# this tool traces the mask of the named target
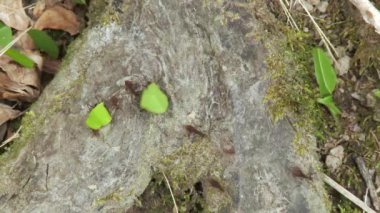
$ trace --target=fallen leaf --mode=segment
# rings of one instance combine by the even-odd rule
[[[37,70],[25,68],[14,64],[9,63],[11,64],[0,64],[0,66],[3,72],[6,73],[11,81],[22,84],[32,86],[36,88],[40,87],[39,86],[39,74]]]
[[[43,12],[43,14],[39,17],[34,26],[34,28],[41,30],[46,29],[53,29],[62,30],[68,32],[72,35],[76,35],[79,31],[79,27],[80,25],[75,14],[71,11],[64,8],[60,6],[57,5],[50,8]]]
[[[40,71],[42,69],[43,65],[44,59],[38,51],[34,51],[26,50],[22,53],[24,54],[29,58],[36,64]]]
[[[22,0],[2,0],[0,4],[0,20],[10,27],[21,31],[27,29],[30,23],[30,19],[26,14],[22,4]]]
[[[18,65],[13,63],[9,63],[5,58],[0,61],[0,68],[2,69],[0,73],[0,98],[11,100],[14,100],[30,102],[34,101],[40,94],[40,75],[37,69],[29,69]],[[32,55],[31,58],[39,56],[36,53],[33,57]]]
[[[33,10],[33,16],[36,18],[40,17],[45,9],[46,8],[46,4],[45,1],[38,1],[35,6]]]
[[[6,122],[1,125],[0,126],[0,141],[4,141],[3,140],[5,137],[7,133],[8,128],[8,124]]]
[[[15,46],[16,47],[17,47],[23,50],[34,50],[35,48],[35,46],[33,41],[31,37],[27,34],[27,33],[23,35],[17,42]],[[16,37],[18,36],[20,32],[19,32],[14,36]]]
[[[16,110],[15,110],[11,107],[7,105],[0,103],[0,125],[4,124],[4,123],[17,117],[20,115],[20,111]]]
[[[44,60],[42,71],[50,74],[55,74],[59,71],[58,70],[61,63],[61,61],[60,60],[56,60],[47,58],[47,59]]]
[[[0,71],[0,98],[10,100],[16,100],[20,101],[31,102],[37,99],[40,93],[38,89],[35,89],[27,85],[21,84],[11,81],[7,75],[8,74],[2,73]]]

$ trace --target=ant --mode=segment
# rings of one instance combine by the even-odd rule
[[[136,89],[136,85],[131,81],[127,80],[123,83],[125,84],[125,89],[126,91],[130,91],[133,95],[138,96],[139,96],[139,94],[137,90]]]
[[[290,168],[292,176],[295,177],[303,178],[305,179],[312,180],[311,175],[306,175],[298,166],[294,166]]]
[[[186,125],[183,127],[187,130],[189,137],[191,134],[195,134],[198,135],[202,137],[205,137],[206,135],[200,131],[198,130],[194,127],[190,125]]]

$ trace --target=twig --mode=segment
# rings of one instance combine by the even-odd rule
[[[369,207],[368,206],[368,205],[354,195],[343,187],[337,183],[332,179],[326,175],[324,174],[322,174],[322,178],[324,182],[333,188],[337,191],[355,204],[363,210],[369,213],[376,213],[376,211],[375,211]]]
[[[367,186],[366,191],[366,192],[363,199],[364,200],[364,204],[365,203],[368,205],[370,205],[370,200],[368,199],[369,197],[368,198],[369,189]],[[364,213],[364,211],[362,212]]]
[[[19,137],[19,133],[22,128],[22,126],[20,126],[18,130],[10,137],[4,141],[3,142],[0,146],[0,148],[1,148],[9,143],[15,139]]]
[[[172,197],[175,209],[175,212],[177,213],[179,212],[178,207],[176,203],[176,201],[173,194],[171,187],[167,178],[164,172],[162,172],[163,175],[170,191],[171,197]]]
[[[0,52],[0,56],[4,55],[4,53],[10,49],[17,41],[21,39],[21,37],[25,35],[31,28],[32,30],[32,27],[30,27],[28,28],[22,32],[15,38],[9,43],[4,47],[2,48]]]
[[[371,176],[366,166],[364,160],[362,157],[359,156],[355,158],[355,161],[363,178],[364,179],[368,189],[369,189],[369,193],[373,205],[376,210],[380,210],[380,203],[378,195],[377,197],[376,189],[372,180],[372,174]]]
[[[319,35],[320,35],[323,42],[325,46],[327,51],[332,58],[333,60],[336,64],[338,63],[334,56],[333,52],[336,54],[334,55],[338,55],[338,54],[335,48],[332,44],[328,38],[324,33],[322,29],[320,28],[318,24],[315,20],[314,18],[310,13],[306,7],[303,1],[304,0],[298,0],[299,5],[300,4],[307,14],[315,27]]]
[[[379,34],[380,34],[380,13],[375,7],[369,0],[350,0],[350,1],[360,12],[362,16],[365,21],[366,22],[374,27],[376,32]]]
[[[283,1],[284,0],[279,0],[279,2],[284,12],[288,19],[288,21],[292,27],[296,29],[297,31],[301,31],[300,30],[297,24],[291,14],[286,5]],[[289,6],[289,2],[285,2],[288,4]]]

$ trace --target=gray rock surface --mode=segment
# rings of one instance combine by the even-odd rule
[[[230,160],[224,164],[224,173],[219,175],[229,184],[229,191],[233,204],[223,211],[232,212],[327,212],[319,180],[310,181],[292,176],[290,167],[297,166],[304,168],[315,167],[314,156],[300,158],[294,153],[292,143],[294,133],[288,122],[284,121],[272,124],[263,101],[267,85],[265,78],[266,69],[264,64],[266,51],[262,43],[249,36],[262,30],[260,23],[253,14],[256,4],[237,1],[163,0],[155,1],[128,1],[114,0],[109,2],[93,1],[92,6],[91,26],[75,41],[59,73],[46,89],[23,121],[24,129],[21,139],[14,144],[8,153],[3,154],[0,175],[0,202],[2,212],[124,212],[144,190],[149,183],[152,173],[151,167],[155,167],[161,158],[189,142],[188,136],[182,125],[192,124],[208,135],[208,143],[221,153],[221,158]],[[138,109],[138,98],[124,90],[124,80],[133,81],[139,89],[149,82],[157,82],[170,98],[170,110],[162,115],[153,115]],[[119,107],[109,106],[113,119],[112,123],[95,134],[86,127],[84,122],[91,106],[100,101],[108,101],[113,95],[119,99]],[[234,145],[235,152],[232,157],[223,152],[223,147]],[[100,202],[106,196],[113,198]]]

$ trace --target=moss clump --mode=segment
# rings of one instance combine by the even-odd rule
[[[301,32],[297,32],[284,26],[282,30],[287,38],[275,44],[271,43],[266,45],[269,51],[267,59],[267,64],[269,73],[270,83],[265,100],[268,104],[272,116],[275,121],[282,119],[288,115],[293,115],[291,122],[296,131],[307,132],[316,135],[321,135],[318,133],[322,131],[333,121],[327,121],[322,111],[322,107],[316,102],[318,95],[318,86],[315,80],[312,62],[312,56],[311,51],[313,47],[310,35]],[[308,153],[308,148],[310,145],[308,138],[295,136],[293,143],[298,154],[302,156]],[[283,51],[278,51],[279,48]]]
[[[192,143],[187,143],[169,155],[162,158],[157,167],[149,185],[144,192],[138,199],[135,204],[128,212],[157,212],[157,208],[162,212],[172,212],[174,205],[171,193],[165,180],[164,173],[168,180],[180,212],[217,212],[228,207],[231,202],[231,197],[224,191],[225,185],[220,177],[223,171],[219,156],[219,152],[215,149],[207,138],[198,138],[196,142]],[[209,183],[211,179],[213,184]]]
[[[115,201],[113,202],[118,202],[122,201],[122,198],[119,192],[117,191],[113,192],[112,192],[103,197],[96,199],[95,204],[96,206],[100,206],[105,204],[106,202]]]
[[[158,168],[162,171],[166,173],[171,183],[174,190],[188,188],[196,182],[207,174],[219,176],[222,172],[222,166],[218,159],[218,152],[211,146],[211,142],[207,139],[200,139],[193,143],[187,143],[173,153],[167,156],[162,159]]]

